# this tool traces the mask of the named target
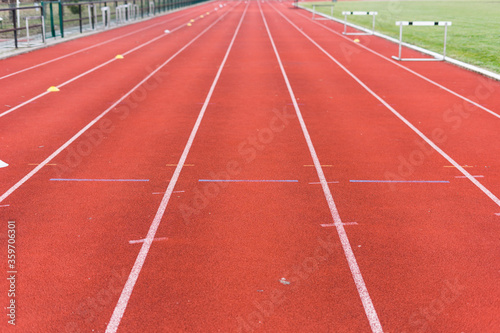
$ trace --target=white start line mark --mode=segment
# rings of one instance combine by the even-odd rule
[[[338,225],[335,223],[332,223],[328,224],[321,224],[322,227],[335,227]],[[356,222],[344,222],[340,224],[344,225],[358,225],[358,223]]]
[[[8,204],[6,205],[0,205],[0,208],[7,207],[11,206]]]
[[[3,168],[8,166],[9,165],[1,160],[0,161],[0,168]]]
[[[484,175],[472,175],[472,177],[477,178],[484,178]],[[455,176],[455,178],[468,178],[465,176]]]
[[[137,244],[142,243],[146,240],[145,239],[142,239],[138,240],[131,240],[130,239],[129,244]],[[169,239],[166,237],[160,237],[158,238],[154,238],[153,241],[161,241]]]

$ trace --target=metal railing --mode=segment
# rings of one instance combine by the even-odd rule
[[[68,33],[82,33],[89,30],[106,29],[113,25],[115,26],[127,23],[137,19],[155,15],[198,3],[208,0],[118,0],[112,1],[104,0],[96,1],[80,1],[76,2],[62,1],[42,1],[40,5],[21,7],[16,7],[0,9],[0,44],[11,45],[18,49],[20,38],[39,37],[45,42],[45,38],[65,37]],[[35,19],[35,17],[39,17],[41,22],[26,23],[23,27],[21,22]],[[36,30],[37,34],[31,33]]]

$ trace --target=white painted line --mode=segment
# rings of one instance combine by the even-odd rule
[[[47,61],[24,69],[2,76],[0,80],[22,73],[45,65],[71,56],[80,53],[115,41],[129,36],[152,28],[156,26],[164,24],[187,15],[192,14],[189,12],[185,13],[171,18],[171,19],[156,23],[140,29],[135,30],[129,33],[125,34],[119,36],[93,45],[67,54]]]
[[[7,207],[11,206],[8,204],[6,205],[0,205],[0,208]]]
[[[65,143],[48,157],[3,194],[0,197],[0,203],[3,201],[33,176],[46,165],[52,161],[57,156],[70,145],[101,119],[141,86],[154,75],[192,44],[209,30],[221,20],[229,12],[226,12],[210,25],[206,28],[158,67],[149,74],[141,81],[103,112],[88,124]]]
[[[496,216],[500,216],[500,213],[495,213]]]
[[[383,330],[369,294],[346,233],[343,224],[329,188],[320,163],[299,107],[297,104],[295,96],[281,60],[261,7],[259,2],[259,8],[271,43],[292,101],[304,136],[316,169],[319,178],[338,234],[349,266],[367,317],[373,333],[382,333]]]
[[[335,227],[338,225],[335,223],[332,223],[328,224],[319,224],[323,227]],[[358,223],[356,222],[343,222],[342,225],[358,225]]]
[[[411,129],[451,164],[454,166],[496,204],[500,207],[500,199],[497,197],[454,160],[418,129],[398,112],[364,83],[324,49],[321,46],[302,30],[292,22],[283,14],[277,10],[271,5],[284,19],[313,44],[322,52],[335,63],[347,74],[369,93]]]
[[[340,182],[338,181],[332,181],[328,182],[325,183],[329,184],[336,184]],[[323,184],[320,182],[310,182],[307,184]]]
[[[428,78],[421,74],[416,72],[405,66],[375,51],[360,43],[354,43],[357,45],[387,61],[430,83],[467,102],[487,112],[497,118],[500,118],[500,114],[496,113],[476,102]],[[448,57],[446,57],[446,61],[493,78],[500,81],[500,75],[498,75],[480,68],[459,61]],[[316,24],[333,33],[351,42],[351,39],[316,21],[310,21],[315,24]],[[375,31],[375,36],[381,37],[390,40],[399,44],[399,40],[394,39],[376,32]],[[435,55],[440,56],[439,54],[423,49],[415,47],[419,51],[435,56]],[[371,31],[358,26],[353,26],[357,29]],[[331,19],[335,21],[343,24],[343,21],[333,18]],[[297,14],[309,20],[309,17],[308,17],[299,13]],[[404,46],[409,47],[412,45],[403,44]],[[299,7],[309,11],[311,11],[304,7]]]
[[[202,107],[199,114],[173,175],[146,237],[134,264],[115,308],[106,329],[105,333],[115,333],[119,326],[127,305],[144,263],[159,225],[167,207],[170,198],[184,164],[186,160],[193,142],[196,136],[197,132],[221,74],[237,36],[248,8],[247,4],[239,22],[223,59],[206,98],[205,103]]]
[[[484,175],[472,175],[472,177],[477,178],[484,178]],[[455,176],[455,178],[468,178],[465,176]]]
[[[137,244],[142,243],[146,240],[144,239],[141,239],[137,240],[131,240],[130,239],[129,244]],[[153,241],[159,241],[168,240],[168,238],[166,237],[157,237],[159,238],[154,238]]]
[[[8,166],[8,164],[7,163],[2,161],[1,159],[0,161],[0,168],[3,168]]]
[[[87,75],[115,61],[120,59],[113,58],[80,74],[60,84],[56,85],[59,89]],[[2,113],[0,113],[0,118],[44,96],[51,92],[46,91]],[[139,45],[134,48],[122,53],[123,57],[142,48],[168,35],[166,34],[162,34],[144,43]],[[171,30],[171,34],[172,33],[186,26],[182,24]]]

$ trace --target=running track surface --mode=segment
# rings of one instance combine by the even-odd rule
[[[9,165],[0,169],[0,202],[2,261],[7,276],[7,221],[16,222],[16,327],[7,324],[8,280],[2,278],[0,300],[4,309],[1,332],[421,332],[500,332],[500,287],[500,144],[500,84],[445,63],[398,63],[391,60],[398,46],[372,36],[359,37],[359,44],[339,33],[343,27],[333,22],[311,20],[308,12],[293,8],[289,2],[247,2],[212,2],[143,22],[0,61],[0,160]],[[51,86],[58,86],[59,92],[44,93]],[[422,56],[405,48],[406,56]],[[23,71],[52,59],[57,60]]]

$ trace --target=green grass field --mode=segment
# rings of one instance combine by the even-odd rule
[[[471,0],[467,1],[355,1],[335,2],[334,7],[334,17],[343,19],[342,11],[377,11],[378,15],[376,19],[376,31],[399,39],[399,27],[395,26],[395,21],[452,21],[452,25],[448,31],[447,55],[456,59],[485,68],[500,74],[500,1]],[[403,27],[403,41],[442,53],[443,47],[444,27]],[[360,25],[371,28],[371,16],[349,16],[347,21]],[[329,4],[333,2],[307,2],[300,5],[312,8],[312,4]],[[316,9],[330,15],[330,8],[320,7]]]

